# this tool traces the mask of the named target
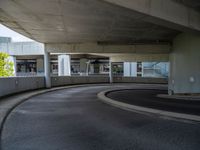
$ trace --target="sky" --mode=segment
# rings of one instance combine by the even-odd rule
[[[12,30],[8,28],[1,24],[0,25],[0,37],[11,37],[12,38],[12,42],[19,42],[34,41],[30,39]]]

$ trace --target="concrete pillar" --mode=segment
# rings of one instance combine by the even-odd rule
[[[112,67],[112,63],[110,59],[109,64],[109,79],[110,83],[113,83],[113,76]]]
[[[37,75],[44,75],[44,62],[42,58],[40,58],[36,60],[37,62]]]
[[[8,60],[9,58],[9,62],[12,62],[13,64],[13,76],[16,76],[16,71],[17,73],[16,66],[16,57],[12,56],[9,56]]]
[[[88,59],[82,58],[80,60],[80,75],[86,75],[87,73],[87,65]]]
[[[90,61],[87,61],[86,66],[86,74],[88,77],[89,73],[90,65]]]
[[[124,62],[124,76],[127,77],[136,77],[137,75],[137,63],[135,62]]]
[[[45,82],[46,88],[51,88],[51,84],[50,69],[50,53],[45,50],[44,55],[44,60],[45,74]]]
[[[61,76],[71,76],[71,67],[70,56],[65,54],[63,55],[59,55],[58,58],[58,75]]]
[[[137,77],[137,62],[131,62],[130,65],[131,73],[130,71],[130,76],[133,77]]]
[[[169,94],[174,94],[172,93],[179,94],[189,94],[200,93],[200,42],[200,36],[198,35],[187,34],[185,33],[186,34],[181,34],[176,37],[173,42],[173,49],[171,53],[170,54],[170,65],[169,86]]]

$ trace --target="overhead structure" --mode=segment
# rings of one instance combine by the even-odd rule
[[[28,0],[0,0],[0,22],[10,28],[39,42],[45,43],[46,54],[54,52],[63,53],[96,54],[104,56],[109,56],[111,61],[126,61],[128,62],[141,60],[142,61],[168,61],[170,55],[171,69],[169,90],[175,93],[200,93],[199,80],[200,76],[194,76],[200,72],[189,68],[194,67],[191,65],[200,65],[197,57],[199,54],[200,42],[192,42],[198,40],[200,32],[200,0],[74,0],[42,0],[38,1]],[[180,88],[182,80],[189,82],[182,82],[185,86],[189,86],[192,81],[193,90],[184,89]],[[185,74],[180,74],[176,71],[176,67],[187,70]],[[181,59],[179,55],[185,55]],[[183,77],[178,79],[177,75]],[[46,71],[51,70],[46,68]],[[189,61],[188,63],[181,63]],[[47,63],[45,66],[48,67]],[[46,60],[48,55],[46,55]]]
[[[173,29],[156,24],[158,22],[151,22],[147,20],[147,15],[113,4],[107,2],[103,0],[78,0],[74,1],[68,0],[40,0],[42,1],[24,0],[15,1],[11,0],[0,0],[0,19],[3,24],[37,41],[44,43],[70,43],[95,42],[124,44],[141,43],[169,42],[171,39],[181,31]],[[138,6],[137,1],[131,1],[132,4]],[[138,0],[140,4],[144,0]]]

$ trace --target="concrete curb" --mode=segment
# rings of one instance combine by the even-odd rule
[[[116,91],[114,90],[105,90],[107,91],[103,91],[97,94],[98,98],[102,101],[110,105],[117,107],[121,109],[130,111],[134,112],[145,113],[150,113],[162,116],[172,117],[172,118],[188,120],[193,121],[200,121],[200,116],[195,115],[185,114],[173,112],[166,111],[160,110],[149,108],[133,105],[117,101],[112,99],[105,96],[107,92]]]
[[[81,87],[85,87],[93,85],[100,85],[98,86],[109,85],[107,84],[84,84],[80,85],[75,85],[67,86],[57,87],[49,89],[42,89],[35,91],[26,92],[25,93],[17,94],[4,98],[3,97],[0,101],[0,142],[2,139],[2,133],[4,126],[5,123],[10,113],[18,106],[24,102],[32,97],[49,92],[71,88]],[[0,145],[0,150],[1,148],[1,143]]]

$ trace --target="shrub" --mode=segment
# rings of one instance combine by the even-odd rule
[[[0,52],[0,77],[5,77],[14,76],[14,72],[13,74],[14,70],[14,63],[9,61],[9,55],[6,53]]]

